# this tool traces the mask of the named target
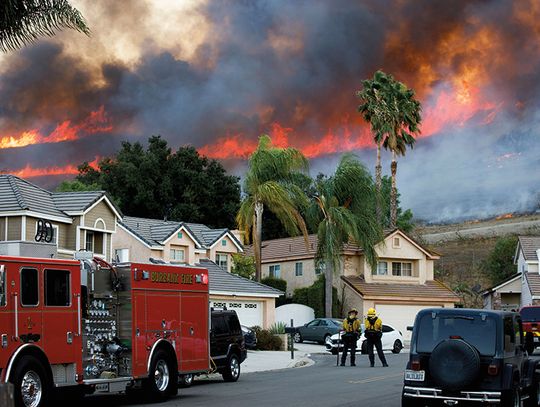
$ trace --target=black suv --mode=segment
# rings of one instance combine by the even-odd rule
[[[527,406],[538,406],[540,400],[539,378],[537,370],[537,361],[528,357],[524,347],[521,318],[518,313],[468,309],[453,309],[437,308],[422,310],[417,315],[413,329],[410,352],[410,357],[405,373],[402,401],[402,406],[465,405],[498,404],[504,406],[521,406],[522,401]]]
[[[212,360],[215,365],[215,369],[222,375],[225,381],[233,382],[238,380],[240,373],[240,364],[246,359],[247,355],[244,338],[240,323],[236,312],[232,310],[212,310],[211,315],[210,347]]]
[[[240,365],[246,359],[247,355],[244,338],[240,323],[236,312],[232,310],[211,310],[210,347],[211,365],[213,372],[219,372],[225,381],[232,382],[237,381],[240,375]],[[179,383],[181,387],[189,387],[192,383],[194,376],[191,374],[179,376]]]

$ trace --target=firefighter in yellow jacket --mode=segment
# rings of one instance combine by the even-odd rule
[[[364,334],[366,338],[367,344],[367,348],[371,367],[374,367],[375,358],[374,356],[373,347],[375,346],[379,358],[384,368],[388,366],[386,359],[382,349],[382,320],[376,315],[376,311],[374,308],[370,308],[367,313],[367,317],[365,320],[365,330]]]
[[[342,336],[343,348],[343,352],[341,360],[341,366],[345,366],[348,351],[350,350],[350,358],[351,366],[355,366],[356,350],[356,346],[360,331],[361,324],[357,317],[359,312],[354,308],[349,311],[348,316],[343,322],[343,328],[345,332]]]

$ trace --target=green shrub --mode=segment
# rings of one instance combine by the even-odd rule
[[[271,326],[269,331],[273,334],[285,334],[285,330],[286,324],[282,322],[276,322]]]
[[[261,283],[262,283],[286,293],[287,287],[287,282],[282,279],[271,277],[267,277],[263,279],[262,278]],[[276,307],[290,303],[290,299],[287,299],[285,294],[276,299]]]
[[[265,330],[260,327],[256,326],[251,329],[256,333],[257,339],[257,350],[266,350],[277,351],[281,349],[282,345],[282,341],[279,337],[272,334],[269,330]]]

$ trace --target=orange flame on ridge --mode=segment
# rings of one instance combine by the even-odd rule
[[[49,143],[56,143],[64,141],[75,140],[81,137],[81,133],[88,135],[98,133],[111,132],[113,128],[102,104],[99,109],[90,113],[81,123],[73,125],[71,120],[67,120],[57,125],[55,129],[48,135],[43,135],[36,129],[24,132],[19,136],[8,136],[0,137],[0,149],[24,147],[29,145]]]

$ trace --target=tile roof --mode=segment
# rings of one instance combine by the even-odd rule
[[[105,191],[85,191],[83,192],[53,192],[51,195],[56,207],[60,210],[68,213],[73,212],[81,212],[87,209],[105,195]]]
[[[540,274],[537,272],[527,272],[525,274],[530,291],[533,296],[540,296]]]
[[[438,298],[457,302],[459,298],[456,294],[442,283],[436,280],[427,281],[423,284],[383,283],[367,283],[363,277],[340,277],[364,297],[395,297],[396,299],[403,298]]]
[[[262,261],[267,263],[274,261],[281,261],[288,259],[313,258],[317,250],[317,234],[312,234],[308,236],[308,246],[306,247],[305,241],[303,236],[290,237],[278,239],[266,240],[262,242]],[[356,254],[363,252],[362,248],[355,244],[348,243],[344,245],[344,251],[349,253],[352,252]],[[402,233],[432,256],[438,257],[438,254],[426,248],[403,232]],[[399,229],[384,230],[384,237],[386,238]],[[251,245],[245,249],[246,255],[253,256],[253,249]]]
[[[25,211],[31,211],[44,215],[55,216],[71,221],[70,213],[77,212],[83,212],[100,199],[107,194],[103,191],[67,192],[51,192],[14,175],[6,174],[0,174],[0,212]],[[115,210],[120,213],[115,205]]]
[[[230,231],[226,228],[222,229],[212,229],[203,224],[172,221],[126,216],[125,216],[120,223],[138,237],[150,245],[160,245],[183,225],[194,238],[199,246],[204,247],[210,247],[220,238]],[[242,246],[236,237],[231,232],[230,235],[241,248]]]
[[[540,250],[540,236],[519,236],[519,244],[523,253],[524,257],[526,261],[537,261],[539,260],[537,256],[536,250]]]
[[[44,215],[48,215],[63,218],[70,220],[72,219],[68,216],[57,207],[52,197],[52,193],[41,188],[21,178],[8,174],[0,175],[0,195],[2,198],[0,201],[0,212],[27,211],[33,211]]]
[[[199,265],[209,270],[209,285],[210,293],[215,292],[232,292],[252,296],[256,296],[261,294],[268,295],[272,295],[277,297],[284,294],[284,293],[274,288],[268,286],[239,276],[228,272],[223,269],[215,263],[209,260],[201,259]]]

